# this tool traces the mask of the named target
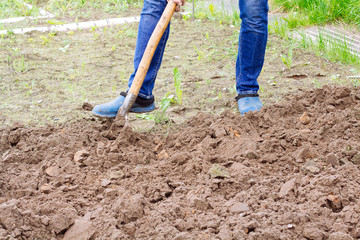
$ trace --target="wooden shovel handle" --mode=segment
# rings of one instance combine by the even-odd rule
[[[170,0],[167,5],[163,13],[152,34],[149,40],[140,63],[133,82],[128,92],[137,96],[142,85],[148,70],[154,54],[159,42],[163,35],[165,31],[176,8],[176,4],[171,0]]]

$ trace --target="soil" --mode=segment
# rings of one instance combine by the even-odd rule
[[[324,86],[318,89],[308,90],[286,96],[285,101],[265,106],[260,112],[249,113],[242,117],[227,110],[218,116],[200,112],[194,117],[167,134],[141,133],[114,125],[109,120],[99,121],[81,120],[56,127],[51,125],[31,128],[18,124],[0,130],[0,239],[223,239],[360,239],[360,88]]]
[[[0,38],[0,216],[0,239],[177,239],[353,239],[360,238],[360,131],[360,92],[358,79],[351,80],[346,77],[358,74],[359,69],[327,61],[317,54],[295,46],[290,70],[282,63],[281,56],[288,54],[288,43],[274,35],[269,35],[265,65],[259,79],[260,87],[259,94],[265,106],[260,112],[239,116],[235,100],[234,74],[239,26],[215,20],[198,19],[194,22],[175,16],[171,25],[171,33],[154,91],[157,107],[167,93],[175,95],[173,69],[179,68],[183,93],[182,105],[173,104],[166,113],[169,118],[167,125],[155,124],[150,115],[130,114],[130,128],[124,128],[107,120],[97,120],[89,112],[93,105],[111,100],[127,88],[127,80],[132,71],[132,62],[138,24],[132,24],[64,33],[31,33],[23,36],[10,34]],[[57,20],[68,22],[75,19],[65,16]],[[139,13],[139,9],[130,10],[127,14]]]
[[[39,33],[35,32],[25,35],[7,35],[0,39],[0,125],[11,126],[15,121],[27,125],[59,124],[85,118],[92,118],[91,114],[82,110],[83,103],[99,104],[112,100],[122,91],[126,91],[128,78],[133,71],[133,60],[138,24],[135,23],[105,28],[100,28],[64,33]],[[235,65],[239,30],[240,26],[203,19],[194,21],[180,20],[176,15],[171,24],[171,33],[165,51],[163,62],[157,77],[154,93],[157,107],[159,107],[161,99],[168,93],[175,95],[174,78],[173,70],[177,67],[181,75],[181,85],[183,93],[182,105],[172,105],[166,112],[173,122],[180,123],[202,111],[218,115],[225,110],[237,111],[235,85]],[[259,79],[260,89],[259,93],[265,105],[280,101],[288,92],[295,92],[299,89],[319,88],[326,84],[339,85],[356,85],[346,77],[357,75],[358,69],[328,61],[312,52],[307,52],[299,46],[294,47],[293,62],[289,70],[283,63],[280,56],[288,54],[288,43],[273,35],[269,35],[265,64]],[[148,115],[132,115],[131,120],[133,127],[140,131],[147,131],[154,127],[154,121],[147,121]]]
[[[0,28],[1,30],[5,29],[8,30],[20,28],[39,27],[49,26],[50,28],[54,24],[64,24],[78,22],[94,21],[98,20],[114,18],[127,17],[139,16],[141,12],[141,8],[129,7],[128,9],[122,10],[117,9],[117,11],[107,12],[100,8],[88,8],[82,11],[72,13],[62,14],[55,17],[56,21],[51,20],[46,18],[44,19],[26,19],[22,21],[13,23],[0,24]]]

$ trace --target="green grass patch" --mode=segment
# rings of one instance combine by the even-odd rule
[[[293,44],[294,42],[297,46],[316,53],[318,55],[326,58],[332,61],[355,66],[360,67],[360,57],[353,52],[349,47],[349,40],[344,36],[338,36],[334,37],[327,33],[327,30],[323,28],[319,28],[319,35],[315,39],[310,37],[303,30],[299,30],[293,31],[289,26],[289,22],[282,19],[277,19],[269,25],[269,30],[270,34],[275,34],[279,36],[283,39],[292,42],[291,46],[287,55],[282,55],[281,58],[284,64],[290,69],[292,62],[292,52]]]
[[[31,8],[25,5],[25,3],[32,4],[30,5],[36,4],[36,0],[30,0],[26,1],[20,0],[1,0],[0,3],[0,19],[1,19],[24,16],[37,16],[38,14],[38,9],[36,6]]]
[[[0,19],[10,18],[14,17],[31,16],[38,16],[40,7],[53,14],[59,16],[67,15],[72,16],[78,16],[88,17],[95,12],[91,10],[98,10],[97,15],[100,11],[109,14],[118,14],[126,10],[130,7],[139,7],[143,5],[143,1],[139,0],[50,0],[46,1],[42,0],[0,0]],[[30,8],[24,4],[26,3],[31,5],[34,7]]]
[[[46,10],[56,14],[57,15],[63,15],[68,14],[72,16],[78,14],[82,11],[92,9],[98,9],[111,14],[116,14],[122,11],[127,10],[130,6],[134,6],[138,7],[138,6],[142,5],[142,1],[138,0],[50,0],[44,7]]]
[[[274,5],[281,8],[285,11],[290,12],[289,17],[285,18],[289,22],[291,22],[290,27],[302,25],[301,26],[312,24],[317,25],[321,25],[338,21],[342,21],[346,23],[355,25],[360,28],[360,0],[273,0]],[[302,13],[300,17],[294,17],[295,12]]]

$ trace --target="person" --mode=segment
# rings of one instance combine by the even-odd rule
[[[263,66],[268,33],[268,0],[239,0],[240,16],[242,21],[239,36],[238,54],[236,64],[236,85],[237,95],[236,99],[241,116],[250,111],[259,111],[263,105],[258,95],[259,85],[257,80]],[[150,37],[167,4],[167,0],[144,0],[139,26],[134,61],[134,73],[130,76],[128,84],[129,89],[133,81],[138,67]],[[148,71],[136,100],[130,111],[138,113],[154,111],[155,107],[154,97],[152,92],[154,87],[156,77],[161,64],[166,43],[169,36],[170,24],[163,35],[155,52]],[[102,117],[115,117],[119,109],[122,105],[126,96],[126,92],[121,92],[117,98],[109,102],[95,106],[92,111],[94,115]],[[184,5],[185,0],[170,0],[177,4],[177,10]]]

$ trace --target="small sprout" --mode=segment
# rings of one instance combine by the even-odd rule
[[[13,65],[14,69],[18,72],[24,72],[28,71],[28,64],[25,60],[24,56],[19,57],[21,58],[16,59],[13,61]]]
[[[180,105],[182,105],[182,94],[183,92],[181,88],[182,77],[178,69],[179,68],[174,68],[173,72],[174,76],[175,87],[176,95],[176,102]]]
[[[39,38],[43,40],[41,44],[44,46],[48,44],[50,41],[50,39],[44,36],[40,36]]]
[[[215,5],[211,4],[209,5],[209,9],[212,15],[214,15],[214,6]]]

